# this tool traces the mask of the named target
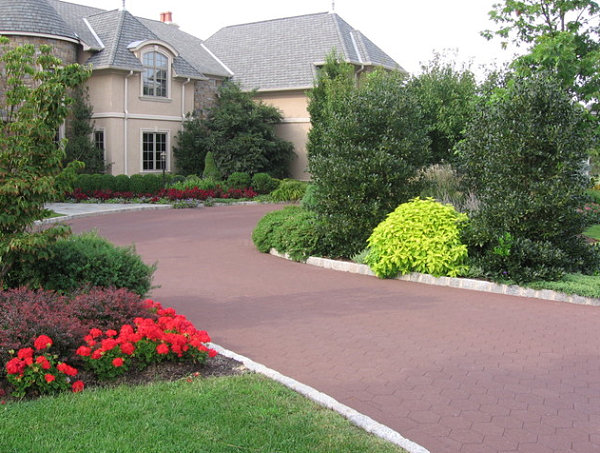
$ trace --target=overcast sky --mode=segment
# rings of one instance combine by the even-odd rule
[[[410,72],[419,73],[420,63],[430,61],[434,51],[443,51],[447,49],[458,49],[458,61],[473,61],[472,69],[481,74],[480,66],[509,61],[511,52],[502,50],[498,40],[487,41],[478,34],[483,30],[494,26],[487,16],[495,0],[335,0],[335,11],[354,28],[358,29]],[[126,0],[126,7],[133,15],[159,20],[161,12],[171,11],[175,22],[185,31],[204,40],[224,26],[326,11],[331,11],[332,0],[214,0],[210,1],[188,0]],[[122,0],[71,0],[71,2],[107,9],[116,9],[122,6]]]

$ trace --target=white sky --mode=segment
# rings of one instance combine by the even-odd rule
[[[458,49],[456,60],[463,62],[473,61],[472,69],[477,73],[482,73],[480,66],[489,66],[495,62],[501,64],[511,59],[512,53],[501,49],[499,40],[487,41],[478,34],[485,29],[495,27],[487,15],[495,0],[335,0],[335,11],[354,28],[358,29],[393,58],[409,72],[416,73],[420,72],[420,63],[431,61],[434,51]],[[326,11],[331,11],[331,0],[215,0],[208,1],[193,0],[126,0],[126,7],[133,15],[159,20],[161,12],[171,11],[175,22],[185,31],[201,39],[205,39],[224,26]],[[116,9],[122,7],[122,0],[69,0],[72,2],[105,9]]]

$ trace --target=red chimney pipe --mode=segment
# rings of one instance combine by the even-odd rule
[[[160,20],[161,22],[169,24],[172,23],[172,12],[163,12],[165,13],[160,13]]]

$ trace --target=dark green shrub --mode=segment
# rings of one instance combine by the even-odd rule
[[[393,278],[399,273],[419,272],[431,274],[435,276],[448,276],[455,277],[466,273],[467,247],[461,242],[460,235],[461,224],[467,220],[466,215],[460,214],[450,205],[444,205],[432,199],[416,199],[401,205],[376,227],[368,240],[369,252],[365,261],[379,278]]]
[[[130,191],[136,194],[142,194],[147,193],[143,190],[145,189],[144,176],[145,175],[138,174],[134,174],[129,177]]]
[[[267,214],[259,221],[252,234],[252,240],[259,251],[263,253],[268,253],[273,246],[273,237],[275,229],[283,223],[287,217],[291,216],[298,212],[301,208],[297,206],[288,206],[283,209],[271,212]]]
[[[127,175],[121,174],[123,175],[119,175],[115,176],[114,181],[114,191],[119,192],[127,192],[131,191],[130,183],[130,179]]]
[[[278,188],[279,182],[266,173],[257,173],[253,175],[251,182],[251,186],[254,190],[256,192],[260,194],[267,194]]]
[[[28,285],[34,288],[41,288],[63,292],[71,292],[82,287],[107,287],[126,288],[140,295],[144,295],[150,290],[152,277],[156,265],[146,265],[136,253],[134,247],[118,247],[94,233],[88,233],[59,240],[47,248],[47,252],[52,256],[51,260],[29,263],[23,263],[9,273],[8,286],[13,287]]]
[[[221,181],[221,173],[217,167],[216,162],[215,164],[214,156],[212,152],[208,152],[205,157],[204,170],[202,176],[205,179],[209,179],[215,181]]]
[[[239,189],[245,189],[251,186],[251,178],[248,173],[240,172],[233,172],[227,179],[227,184],[226,184],[228,188]]]
[[[78,174],[73,185],[74,188],[78,188],[82,191],[87,193],[95,190],[94,182],[91,174]]]
[[[264,216],[258,223],[252,234],[253,241],[259,251],[266,253],[273,247],[280,252],[289,254],[292,259],[298,261],[304,260],[313,254],[318,253],[320,240],[321,230],[319,223],[315,214],[297,206],[289,206],[281,210],[272,212]]]
[[[330,256],[352,256],[364,248],[365,242],[375,226],[400,204],[418,195],[421,189],[417,171],[428,161],[428,138],[417,101],[405,85],[402,74],[394,72],[386,73],[378,71],[367,75],[356,88],[352,68],[345,71],[333,68],[336,63],[329,61],[319,76],[317,87],[311,92],[309,108],[312,126],[309,136],[309,167],[315,187],[315,208],[324,223],[324,246]]]
[[[276,189],[270,194],[271,200],[278,202],[293,201],[297,201],[302,199],[305,193],[308,183],[303,181],[287,179],[282,181],[281,181],[277,189]]]
[[[100,190],[107,191],[116,191],[115,176],[114,176],[110,174],[99,174],[98,176],[99,184],[101,188]]]
[[[267,172],[272,175],[279,178],[287,176],[289,172],[288,168],[294,153],[292,144],[279,138],[275,132],[275,126],[281,122],[282,116],[277,108],[257,101],[254,97],[255,93],[242,91],[239,86],[232,82],[227,82],[220,86],[215,106],[211,110],[204,124],[209,131],[210,143],[210,148],[219,169],[225,177],[235,172],[246,172],[252,174],[260,172]]]
[[[467,128],[465,140],[459,144],[463,171],[468,188],[476,194],[480,208],[471,214],[471,224],[465,235],[470,254],[492,278],[507,279],[523,282],[533,278],[558,278],[565,272],[594,272],[598,270],[598,253],[585,243],[581,235],[589,220],[583,209],[586,201],[585,190],[590,184],[584,170],[587,153],[596,138],[592,123],[583,108],[575,102],[549,74],[537,74],[529,78],[514,77],[502,82],[499,87],[488,91],[479,103],[476,116]],[[503,259],[498,259],[498,251],[504,254]]]
[[[176,136],[176,145],[173,149],[173,153],[175,160],[175,165],[178,173],[185,175],[202,175],[205,167],[205,157],[210,145],[209,138],[209,132],[204,123],[204,121],[197,116],[188,114],[183,124],[183,128]]]
[[[301,206],[306,209],[312,211],[316,211],[317,201],[315,197],[315,188],[314,184],[309,184],[306,188],[305,193],[301,201]]]
[[[312,255],[319,254],[320,243],[322,232],[322,228],[317,217],[316,213],[300,208],[284,219],[282,223],[274,228],[272,239],[272,247],[282,253],[288,254],[293,261],[304,261]]]
[[[155,194],[164,188],[165,181],[161,175],[148,173],[150,174],[145,174],[143,178],[144,182],[144,193]]]

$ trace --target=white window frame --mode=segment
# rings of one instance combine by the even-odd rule
[[[140,173],[161,173],[163,168],[144,169],[144,134],[164,134],[166,139],[165,142],[166,159],[165,162],[165,171],[168,172],[170,171],[171,163],[171,147],[170,130],[152,129],[140,129]],[[154,162],[155,166],[157,162],[156,159]],[[156,142],[154,140],[154,145]],[[153,151],[156,153],[156,150]]]
[[[153,100],[162,101],[171,99],[172,81],[172,56],[168,53],[162,50],[158,45],[154,45],[145,49],[140,53],[140,60],[144,69],[140,75],[140,97],[145,100]],[[167,62],[166,87],[166,96],[161,96],[146,94],[144,94],[144,87],[146,66],[144,64],[144,57],[150,53],[156,53],[166,58]]]

